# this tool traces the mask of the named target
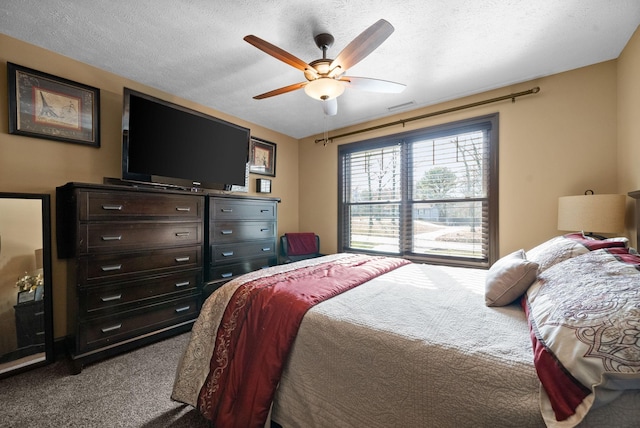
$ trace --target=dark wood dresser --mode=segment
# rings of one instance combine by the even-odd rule
[[[17,338],[17,344],[18,348],[35,347],[44,350],[45,337],[44,318],[44,300],[40,300],[21,303],[14,306]]]
[[[207,254],[208,266],[206,280],[205,295],[209,294],[221,285],[239,275],[277,264],[277,208],[278,198],[250,197],[245,197],[221,195],[208,195],[208,237]]]
[[[75,183],[69,183],[57,188],[57,245],[59,258],[74,258],[68,262],[67,306],[68,320],[68,346],[76,373],[81,372],[83,364],[166,337],[189,330],[199,313],[203,278],[205,198],[203,194],[122,186]]]

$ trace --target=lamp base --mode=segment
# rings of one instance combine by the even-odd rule
[[[584,233],[586,232],[582,231],[582,234],[585,239],[589,239],[600,240],[608,239],[604,236],[595,234],[591,232]]]

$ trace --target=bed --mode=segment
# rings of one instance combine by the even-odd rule
[[[576,233],[553,238],[528,251],[521,250],[503,257],[488,270],[410,263],[400,259],[352,254],[336,254],[260,270],[232,280],[213,293],[204,304],[177,371],[172,399],[197,407],[214,427],[279,425],[283,427],[566,427],[637,427],[640,416],[640,258],[623,238],[594,241]],[[290,294],[296,280],[303,285],[295,303],[274,293],[280,287]]]

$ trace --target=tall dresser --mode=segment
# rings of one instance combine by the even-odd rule
[[[224,195],[208,195],[208,218],[207,269],[205,293],[207,295],[226,282],[239,275],[277,264],[277,208],[278,198],[273,198]]]
[[[69,183],[57,188],[57,235],[58,257],[74,259],[68,262],[67,308],[68,318],[68,346],[76,373],[81,372],[83,364],[175,334],[189,330],[199,313],[203,275],[205,196],[201,194],[120,186],[76,183]]]

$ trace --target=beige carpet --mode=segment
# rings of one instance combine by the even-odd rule
[[[172,401],[170,397],[177,363],[191,333],[186,333],[121,355],[86,366],[80,375],[70,375],[67,361],[63,359],[52,364],[0,380],[0,427],[148,427],[187,427],[196,428],[209,426],[195,409]]]

